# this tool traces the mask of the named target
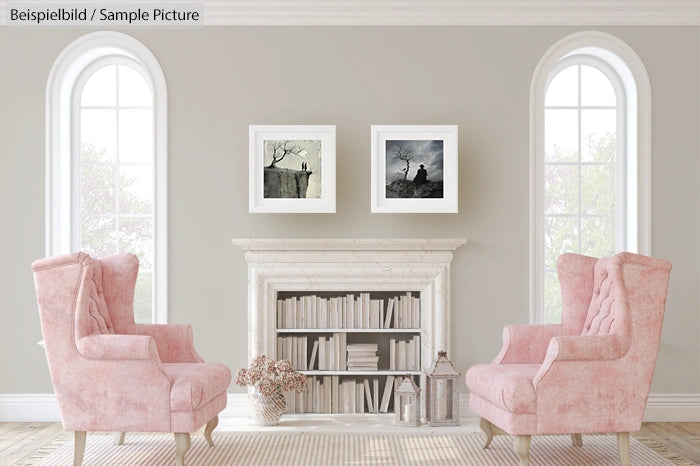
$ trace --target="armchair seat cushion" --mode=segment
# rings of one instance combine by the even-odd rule
[[[470,368],[465,377],[467,385],[470,391],[489,401],[495,405],[509,412],[521,414],[536,412],[536,393],[532,382],[540,366],[539,364],[480,364]]]
[[[231,381],[231,373],[225,365],[214,363],[164,363],[163,366],[166,373],[172,382],[170,402],[172,411],[186,412],[193,411],[202,406],[227,389]]]

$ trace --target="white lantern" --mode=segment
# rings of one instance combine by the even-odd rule
[[[459,425],[459,415],[458,394],[457,385],[460,375],[454,368],[452,364],[447,358],[446,351],[439,351],[437,358],[428,369],[424,372],[427,378],[426,397],[426,420],[430,426],[454,426]]]
[[[406,374],[403,380],[395,391],[394,396],[395,424],[399,426],[418,427],[420,424],[420,388],[414,383],[410,374]]]

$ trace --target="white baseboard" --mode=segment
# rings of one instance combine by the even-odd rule
[[[0,422],[60,422],[60,415],[55,394],[0,394]],[[644,418],[644,422],[700,422],[700,394],[650,394]],[[228,393],[227,406],[221,414],[221,418],[241,418],[250,416],[250,407],[248,393]],[[459,399],[460,417],[464,419],[472,419],[478,416],[468,408],[468,394],[461,394]]]
[[[651,393],[648,399],[644,417],[644,422],[696,422],[700,421],[700,394],[655,394]]]
[[[0,422],[60,422],[60,413],[55,394],[52,393],[48,394],[0,394]]]

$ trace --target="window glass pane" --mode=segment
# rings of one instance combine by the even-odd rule
[[[582,244],[581,253],[595,257],[602,257],[611,255],[615,253],[616,233],[616,223],[614,217],[591,217],[582,219],[582,231],[581,238]]]
[[[561,317],[562,300],[559,280],[556,271],[546,271],[544,278],[544,290],[545,304],[544,315],[545,323],[560,323]]]
[[[92,145],[92,151],[97,159],[94,161],[99,161],[106,162],[114,160],[116,149],[116,110],[92,109],[82,109],[80,118],[81,124],[81,134],[80,136],[81,148],[86,144]]]
[[[82,218],[81,225],[81,249],[91,255],[98,257],[114,254],[117,250],[116,233],[116,222],[114,218],[110,217],[91,217],[87,216]]]
[[[152,106],[152,93],[147,83],[139,72],[128,66],[120,65],[119,68],[119,106]]]
[[[121,252],[126,252],[134,254],[139,258],[140,268],[147,270],[153,270],[153,243],[152,239],[153,233],[153,224],[151,216],[147,217],[120,217],[119,239],[120,243],[119,247]]]
[[[554,270],[556,267],[556,261],[559,256],[566,252],[578,252],[579,221],[577,217],[545,217],[544,222],[545,244],[545,268]]]
[[[99,69],[90,76],[84,86],[81,96],[81,106],[114,106],[116,103],[116,65],[110,65]]]
[[[123,109],[119,111],[119,156],[120,162],[152,163],[153,159],[153,115],[151,109],[141,110],[130,109],[126,110]]]
[[[614,162],[616,158],[616,130],[617,126],[616,115],[616,110],[612,109],[606,109],[602,110],[585,109],[581,111],[582,155],[582,162]]]
[[[153,171],[152,166],[132,165],[121,165],[119,171],[119,209],[121,214],[151,214],[153,206]]]
[[[153,273],[150,271],[146,271],[140,266],[136,282],[134,298],[134,318],[136,323],[152,323],[152,299]]]
[[[593,214],[607,214],[614,215],[616,210],[616,169],[615,165],[585,165],[581,167],[581,207],[582,213]]]
[[[96,163],[83,162],[80,168],[80,208],[81,216],[116,214],[115,179],[115,166]],[[84,148],[82,154],[90,155],[90,151]]]
[[[545,106],[578,106],[578,65],[573,65],[559,72],[550,82],[545,95]]]
[[[555,165],[545,165],[544,207],[545,214],[578,214],[579,210],[578,186],[579,180],[579,173],[577,165]]]
[[[583,65],[581,68],[581,106],[616,106],[616,97],[614,89],[609,79],[599,70],[591,66]]]
[[[556,162],[560,161],[573,162],[578,161],[578,110],[548,109],[545,112],[545,162]]]

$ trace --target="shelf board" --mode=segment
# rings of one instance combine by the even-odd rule
[[[305,375],[327,375],[325,376],[340,375],[378,376],[393,375],[397,375],[399,376],[407,374],[415,375],[419,375],[423,372],[418,370],[406,371],[407,370],[401,371],[382,370],[374,371],[339,371],[317,370],[301,370],[297,372],[300,372]]]
[[[315,329],[317,328],[309,329],[301,329],[292,328],[288,329],[276,329],[276,333],[420,333],[421,329],[417,328],[409,329],[396,329],[392,328],[386,329],[371,329],[339,328]]]

